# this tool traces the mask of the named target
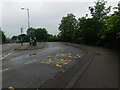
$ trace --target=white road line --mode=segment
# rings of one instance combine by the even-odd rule
[[[13,52],[9,53],[5,55],[3,55],[0,57],[0,61],[1,60],[8,56],[12,54]]]

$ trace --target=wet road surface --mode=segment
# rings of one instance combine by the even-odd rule
[[[2,60],[2,69],[0,72],[2,72],[3,78],[2,76],[3,88],[5,88],[9,86],[12,86],[16,88],[39,88],[40,86],[41,85],[48,81],[49,79],[53,78],[57,75],[61,73],[68,71],[66,70],[73,66],[78,62],[80,61],[83,54],[82,50],[79,49],[71,46],[62,45],[62,44],[54,42],[55,43],[50,42],[52,43],[47,43],[47,47],[43,48],[44,49],[36,50],[16,51],[12,52],[11,55],[10,55],[6,57]]]
[[[20,44],[16,43],[14,44],[3,44],[2,47],[1,51],[2,49],[2,54],[7,54],[14,50],[16,47],[20,46]]]
[[[64,73],[63,73],[59,75],[55,78],[51,80],[48,81],[48,82],[41,86],[41,88],[116,88],[118,90],[119,87],[120,89],[119,80],[120,80],[119,77],[119,59],[120,53],[112,50],[100,47],[91,46],[85,45],[74,44],[68,43],[63,43],[66,45],[76,47],[81,50],[84,51],[83,54],[83,55],[80,59],[78,63],[77,63],[71,68]]]

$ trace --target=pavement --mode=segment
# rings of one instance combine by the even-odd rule
[[[118,53],[108,49],[98,47],[83,45],[67,43],[53,42],[47,42],[45,48],[41,49],[37,49],[31,50],[32,49],[27,50],[21,49],[23,50],[15,50],[8,56],[2,59],[2,70],[0,70],[1,73],[2,71],[2,84],[3,88],[5,88],[9,86],[12,86],[16,88],[118,88],[118,58]]]

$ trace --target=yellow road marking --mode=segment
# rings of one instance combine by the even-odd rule
[[[45,56],[48,57],[52,57],[50,56]]]
[[[9,90],[15,90],[14,87],[10,87],[12,86],[8,87]]]
[[[71,58],[73,56],[66,56]]]
[[[74,58],[81,58],[81,56],[74,56]]]
[[[0,70],[0,72],[2,72],[10,70],[10,68],[7,68],[3,70]]]
[[[62,67],[62,65],[60,64],[56,64],[56,67]]]
[[[66,71],[62,70],[63,73]]]
[[[64,64],[68,64],[70,62],[61,62]]]
[[[33,60],[35,61],[31,61],[24,64],[29,64],[37,61],[38,60]]]

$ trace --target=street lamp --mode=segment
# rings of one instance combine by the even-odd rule
[[[24,7],[20,8],[23,10],[27,10],[28,18],[28,30],[30,28],[30,24],[29,15],[29,9],[27,8],[22,8]]]
[[[27,10],[28,18],[28,30],[30,28],[30,24],[29,15],[29,9],[27,8],[22,8],[24,7],[20,8],[23,10]],[[30,44],[31,46],[31,41],[33,36],[31,32],[26,33],[29,35],[30,39]]]

